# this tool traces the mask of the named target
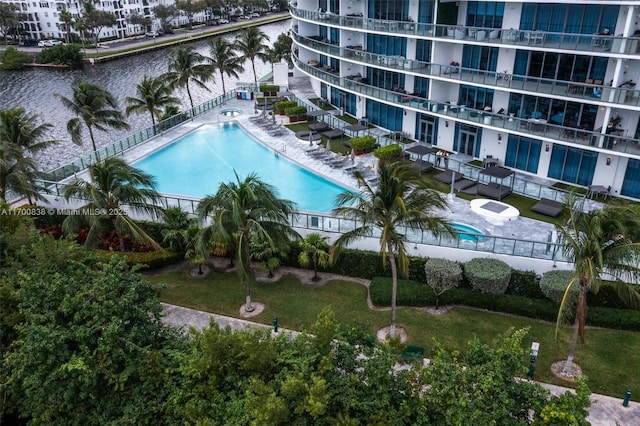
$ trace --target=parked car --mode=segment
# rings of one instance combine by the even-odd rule
[[[252,13],[248,16],[251,18],[259,18],[261,15],[259,13],[255,12],[253,13]]]
[[[148,33],[147,31],[145,35],[148,37],[158,37],[162,34],[157,31],[149,31]]]
[[[224,18],[222,18],[218,20],[218,24],[222,25],[223,24],[228,24],[229,22],[229,20]]]
[[[60,45],[64,44],[63,43],[63,42],[59,40],[40,40],[38,43],[38,47],[50,47]]]

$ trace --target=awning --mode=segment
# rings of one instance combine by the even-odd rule
[[[420,157],[431,153],[436,150],[432,147],[428,147],[423,145],[415,145],[405,150],[406,153],[414,154]]]
[[[354,132],[358,132],[363,130],[367,130],[369,128],[360,124],[353,124],[345,127],[345,130]]]
[[[310,111],[306,114],[308,117],[312,117],[314,118],[325,115],[329,114],[329,112],[324,110],[312,110],[314,111]]]
[[[515,173],[514,171],[503,167],[499,167],[490,167],[486,168],[479,172],[480,174],[501,179],[503,179],[512,175]]]

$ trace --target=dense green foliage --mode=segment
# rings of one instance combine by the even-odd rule
[[[305,115],[307,112],[307,107],[305,106],[290,106],[292,107],[285,108],[285,114],[290,117],[295,117]]]
[[[512,271],[510,266],[504,262],[496,259],[488,258],[475,258],[464,264],[464,273],[466,278],[474,289],[487,293],[494,294],[503,294],[506,290],[511,279],[511,275]]]
[[[402,147],[398,144],[389,144],[376,149],[375,149],[373,153],[375,157],[383,160],[390,159],[398,159],[402,152]]]
[[[366,136],[361,136],[350,139],[350,145],[354,150],[361,151],[369,149],[373,149],[376,145],[376,138],[370,135],[364,135]]]
[[[443,294],[449,290],[457,287],[461,281],[463,274],[462,269],[459,263],[445,259],[430,258],[425,263],[425,274],[427,279],[427,283],[434,293],[436,297],[436,308],[438,307],[439,301],[439,296]]]
[[[2,69],[7,70],[18,70],[24,68],[24,64],[28,63],[32,60],[30,55],[28,53],[20,51],[14,47],[9,47],[4,50],[0,56],[0,59],[2,63]]]
[[[280,86],[279,85],[275,85],[263,84],[264,85],[260,85],[259,88],[260,92],[264,93],[269,92],[277,92],[280,90]]]
[[[66,45],[60,45],[44,48],[35,56],[35,62],[41,64],[45,64],[66,65],[72,68],[83,68],[83,53],[78,45],[68,44]]]
[[[287,109],[290,108],[295,107],[298,105],[296,101],[290,100],[283,100],[285,101],[280,101],[275,103],[274,106],[274,112],[277,114],[284,114]]]
[[[576,272],[568,270],[552,270],[543,274],[540,280],[540,287],[545,296],[555,302],[560,303],[568,287],[572,297],[576,297],[578,293],[579,282],[573,280]]]

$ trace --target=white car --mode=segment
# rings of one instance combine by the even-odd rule
[[[260,14],[255,12],[251,14],[248,16],[251,18],[259,18],[260,16]]]
[[[63,42],[59,40],[42,40],[38,42],[38,47],[50,47],[60,45],[64,44],[63,43]]]
[[[229,22],[229,20],[223,18],[218,20],[218,24],[222,25],[223,24],[228,24]]]

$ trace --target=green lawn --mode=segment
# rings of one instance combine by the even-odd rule
[[[350,138],[344,134],[342,138],[343,139],[337,138],[331,140],[331,151],[342,154],[347,154],[350,152],[350,148],[347,147],[342,144],[343,141],[348,141]],[[294,133],[300,131],[309,131],[309,124],[319,123],[317,120],[308,121],[308,122],[288,124],[284,125]],[[327,140],[329,139],[321,134],[321,140],[320,144],[326,147]]]
[[[554,325],[521,318],[468,309],[459,308],[439,317],[418,310],[406,309],[398,311],[398,324],[407,330],[410,343],[425,347],[429,353],[435,339],[451,349],[462,349],[468,340],[475,337],[487,342],[510,327],[531,327],[525,345],[533,341],[540,342],[541,347],[536,369],[536,379],[562,385],[568,384],[553,376],[549,369],[550,363],[565,358],[571,331],[565,329],[557,343],[554,338]],[[371,333],[389,322],[389,311],[371,311],[366,304],[366,287],[348,281],[333,281],[321,287],[312,288],[302,285],[296,277],[288,276],[275,283],[255,283],[252,288],[253,300],[266,304],[265,311],[251,320],[270,325],[274,316],[278,316],[281,327],[299,330],[311,324],[323,307],[330,305],[341,323],[368,322]],[[622,397],[626,387],[640,390],[640,378],[637,374],[637,367],[640,363],[640,334],[613,330],[587,330],[585,345],[579,345],[576,359],[589,377],[590,385],[593,392]],[[238,282],[236,273],[213,273],[206,278],[192,279],[183,270],[147,278],[152,282],[165,285],[161,295],[162,301],[215,313],[237,317],[239,308],[244,299],[244,289]],[[633,400],[640,401],[640,396],[636,393]],[[523,360],[524,366],[529,360]]]

